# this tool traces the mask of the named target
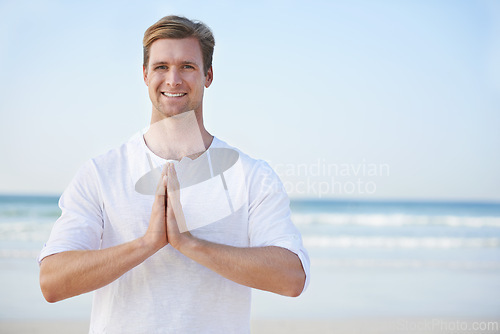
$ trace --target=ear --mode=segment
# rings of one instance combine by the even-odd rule
[[[148,86],[149,83],[148,76],[147,68],[144,65],[143,67],[143,78],[146,85]]]
[[[211,84],[213,80],[213,67],[211,66],[208,70],[207,72],[205,84],[205,87],[208,88]]]

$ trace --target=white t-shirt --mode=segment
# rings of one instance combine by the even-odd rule
[[[249,333],[251,289],[231,281],[188,258],[169,245],[167,245],[142,263],[111,283],[94,292],[90,329],[90,333]],[[62,213],[54,226],[49,239],[39,256],[39,261],[52,254],[72,250],[95,250],[115,246],[143,236],[148,227],[154,196],[143,195],[133,189],[139,179],[151,170],[149,155],[156,166],[162,166],[166,161],[152,153],[144,142],[143,133],[139,132],[123,145],[87,162],[80,169],[59,200]],[[247,198],[242,206],[229,215],[213,223],[195,229],[190,232],[196,237],[217,243],[241,247],[278,246],[288,249],[298,255],[306,274],[306,288],[309,280],[309,258],[303,246],[300,234],[290,219],[289,200],[279,178],[265,161],[253,159],[215,137],[210,148],[231,148],[238,152],[244,175]],[[183,210],[189,211],[189,205],[183,204]]]

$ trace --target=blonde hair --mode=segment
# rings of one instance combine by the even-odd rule
[[[150,47],[156,40],[165,38],[178,39],[193,37],[197,38],[201,48],[203,60],[203,67],[205,75],[207,75],[209,69],[212,65],[212,61],[215,42],[212,32],[209,27],[200,21],[192,21],[184,17],[172,15],[164,17],[147,29],[144,35],[143,42],[143,65],[146,69],[148,67]]]

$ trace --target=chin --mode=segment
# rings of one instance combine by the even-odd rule
[[[159,114],[163,117],[167,117],[165,118],[171,117],[182,114],[188,111],[188,110],[184,108],[182,109],[177,109],[173,110],[171,109],[167,110],[163,109],[164,110],[159,110]]]

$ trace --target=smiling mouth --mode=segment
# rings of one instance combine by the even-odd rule
[[[181,97],[186,95],[188,93],[174,93],[162,92],[163,95],[169,97]]]

